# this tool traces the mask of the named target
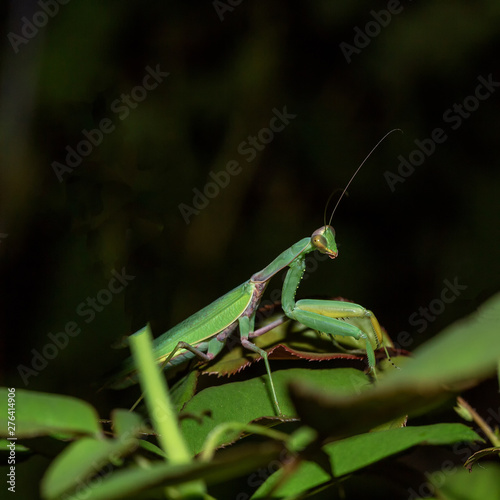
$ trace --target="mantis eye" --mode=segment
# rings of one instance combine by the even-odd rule
[[[314,232],[311,237],[311,243],[317,250],[333,259],[333,258],[337,257],[338,253],[335,242],[335,232],[332,226],[323,226]]]
[[[311,240],[313,244],[318,250],[323,251],[327,248],[328,244],[326,239],[322,234],[318,234],[313,236]]]

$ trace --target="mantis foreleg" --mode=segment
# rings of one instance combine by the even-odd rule
[[[282,298],[283,306],[286,315],[312,329],[328,334],[350,337],[363,342],[371,372],[375,377],[375,357],[374,350],[382,344],[382,332],[379,324],[372,312],[357,304],[340,301],[306,299],[295,302],[296,290],[305,271],[305,259],[298,259],[290,264],[290,268],[285,279]],[[367,328],[363,330],[344,321],[343,318],[365,318],[367,322]]]

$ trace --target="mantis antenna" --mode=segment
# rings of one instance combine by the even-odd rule
[[[403,132],[401,129],[392,129],[383,136],[372,149],[364,159],[351,177],[341,194],[335,205],[330,218],[328,225],[331,225],[332,220],[335,212],[339,204],[343,197],[347,194],[347,190],[355,177],[359,171],[372,154],[378,147],[388,136],[394,132],[398,131]],[[329,203],[331,199],[340,189],[335,189],[329,197],[326,204],[325,208],[324,217],[325,227],[326,225],[326,218],[327,208]]]

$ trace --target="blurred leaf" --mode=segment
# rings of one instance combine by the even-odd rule
[[[7,452],[8,455],[10,449],[9,446],[12,447],[12,441],[7,440],[2,438],[1,440],[0,438],[0,452]],[[16,443],[15,446],[16,453],[25,454],[29,454],[31,453],[30,448],[27,447],[19,443]]]
[[[19,438],[28,438],[38,436],[60,434],[77,435],[84,434],[97,435],[103,432],[98,422],[99,416],[93,407],[87,403],[74,397],[17,389],[15,399],[16,403],[15,422],[15,435]],[[4,412],[0,417],[0,424],[1,428],[0,435],[7,436],[7,416]],[[7,401],[7,392],[6,388],[0,388],[0,400]]]
[[[434,487],[437,498],[448,500],[461,500],[465,499],[469,500],[500,499],[500,464],[491,462],[488,462],[484,468],[477,467],[471,472],[463,468],[441,471],[437,473],[430,474],[430,483]]]
[[[336,477],[349,473],[376,462],[386,457],[400,452],[416,445],[446,445],[468,441],[484,441],[478,434],[465,425],[457,423],[443,423],[425,426],[407,427],[383,431],[373,432],[352,437],[329,444],[323,447],[330,457],[333,472]]]
[[[139,415],[128,410],[120,409],[116,409],[112,411],[111,416],[113,424],[113,429],[117,437],[129,437],[138,435],[140,432],[144,431],[146,427],[143,422],[141,417]]]
[[[405,427],[407,423],[408,417],[407,415],[404,415],[371,429],[372,433],[374,431],[382,431],[395,429]]]
[[[42,496],[47,499],[55,499],[68,492],[89,483],[90,479],[108,464],[127,454],[138,446],[137,440],[129,436],[124,439],[110,440],[111,439],[99,440],[91,438],[83,438],[71,444],[52,462],[43,478],[41,485]]]
[[[480,306],[476,312],[463,319],[456,322],[446,328],[435,337],[415,350],[412,357],[414,361],[399,372],[390,377],[384,378],[383,385],[391,386],[415,384],[419,387],[435,387],[441,384],[455,384],[471,379],[482,379],[494,373],[500,358],[500,344],[498,338],[500,315],[500,294],[497,294]]]
[[[251,497],[252,500],[273,498],[271,499],[290,498],[296,495],[300,495],[317,486],[332,480],[331,475],[315,462],[308,461],[304,461],[299,464],[297,469],[293,469],[293,472],[288,475],[283,485],[274,491],[273,490],[279,482],[284,479],[285,473],[283,469],[279,470],[270,476],[258,489]]]
[[[336,394],[332,391],[322,392],[312,385],[297,381],[290,385],[290,396],[302,421],[317,430],[324,437],[330,437],[341,438],[367,431],[394,419],[421,413],[434,407],[450,397],[450,393],[444,390],[424,393],[408,388],[399,390],[376,388],[364,391],[359,396],[343,396]]]
[[[457,404],[454,408],[454,411],[463,419],[467,421],[472,422],[474,419],[473,415],[472,415],[470,410],[460,402],[460,398],[457,398]]]
[[[160,486],[173,486],[196,480],[203,480],[208,484],[215,484],[222,483],[230,478],[237,477],[252,471],[267,464],[278,457],[283,448],[280,444],[272,442],[255,445],[248,445],[240,447],[236,450],[225,451],[213,460],[209,462],[195,461],[189,464],[181,465],[171,465],[164,462],[151,464],[148,468],[142,468],[135,466],[117,471],[103,479],[96,484],[89,484],[89,489],[84,491],[86,500],[110,500],[126,498],[138,498],[141,492]],[[70,497],[66,500],[81,500],[81,491]]]
[[[417,445],[433,445],[452,444],[457,442],[482,440],[475,432],[462,424],[437,424],[428,426],[412,427],[367,433],[328,444],[322,447],[322,451],[326,453],[330,462],[331,470],[326,471],[315,462],[309,461],[301,462],[286,479],[283,485],[273,492],[272,498],[285,498],[306,493],[309,489],[314,488],[336,477],[348,474]],[[287,470],[281,469],[274,474],[253,494],[252,499],[267,498],[272,489],[284,478]]]
[[[187,444],[179,428],[178,416],[174,409],[167,386],[166,382],[156,361],[153,345],[153,339],[150,325],[148,324],[130,337],[130,345],[135,364],[137,368],[146,406],[161,449],[167,454],[169,463],[173,465],[191,464],[193,461]],[[167,493],[167,496],[172,496],[180,498],[204,498],[206,494],[206,485],[201,481],[194,481],[183,484],[174,492]]]
[[[140,440],[139,443],[140,447],[153,454],[163,459],[167,459],[168,458],[166,453],[157,446],[145,440]]]

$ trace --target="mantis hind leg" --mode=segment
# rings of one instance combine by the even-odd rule
[[[267,354],[266,351],[253,344],[249,339],[249,335],[254,329],[254,317],[250,318],[246,316],[239,317],[240,337],[242,346],[247,349],[257,353],[263,358],[268,376],[269,382],[274,404],[280,416],[283,414],[280,408],[273,381]]]

